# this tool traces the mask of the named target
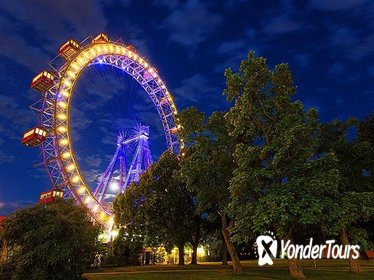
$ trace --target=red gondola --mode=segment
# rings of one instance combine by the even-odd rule
[[[31,88],[37,91],[42,93],[48,90],[52,87],[53,83],[53,74],[45,70],[40,73],[33,79],[31,84]]]
[[[24,133],[21,143],[27,146],[33,147],[38,145],[43,142],[46,138],[47,132],[46,130],[39,127],[36,127]]]
[[[136,52],[135,46],[131,44],[130,44],[126,46],[126,48],[133,52]]]
[[[43,204],[47,204],[52,202],[56,200],[56,198],[63,198],[63,191],[59,189],[54,189],[46,192],[42,192],[39,199],[39,203]]]
[[[65,59],[70,60],[78,51],[80,47],[79,43],[72,39],[70,39],[60,47],[59,52],[59,54],[63,56]]]
[[[174,134],[178,133],[178,131],[177,127],[174,127],[170,129],[170,133]]]
[[[106,34],[102,33],[98,34],[92,41],[94,43],[107,43],[109,40],[108,36]]]

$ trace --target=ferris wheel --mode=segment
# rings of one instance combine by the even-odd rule
[[[41,163],[45,168],[52,184],[54,193],[61,197],[61,190],[73,197],[77,203],[88,208],[92,218],[104,225],[111,227],[113,223],[113,214],[110,207],[102,203],[101,192],[97,191],[93,192],[86,183],[78,164],[72,145],[72,138],[74,138],[70,130],[70,114],[71,100],[75,86],[85,68],[92,65],[101,64],[109,65],[121,70],[126,74],[131,76],[147,93],[157,111],[162,124],[167,146],[174,153],[183,155],[184,143],[178,136],[181,126],[179,122],[178,113],[172,97],[165,84],[159,76],[157,70],[150,65],[145,58],[138,54],[133,45],[127,45],[121,40],[111,41],[106,34],[101,33],[95,37],[90,36],[81,42],[70,39],[60,47],[58,55],[49,64],[49,68],[43,71],[32,80],[31,87],[41,94],[41,99],[29,107],[37,113],[39,125],[24,133],[21,143],[32,147],[40,145],[43,159]],[[123,143],[127,140],[120,139]]]

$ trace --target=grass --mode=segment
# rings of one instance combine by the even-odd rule
[[[198,265],[188,265],[184,266],[170,265],[159,265],[135,267],[128,267],[107,269],[85,274],[89,280],[136,280],[140,279],[145,280],[212,280],[229,280],[233,279],[237,280],[246,279],[256,280],[275,279],[290,279],[288,275],[288,263],[284,260],[276,260],[273,266],[258,267],[257,261],[242,261],[244,272],[241,276],[233,276],[231,267],[227,266],[223,266],[218,263],[202,263]],[[327,280],[340,279],[356,280],[374,279],[374,261],[359,261],[365,271],[359,274],[349,273],[348,261],[338,260],[317,260],[315,269],[313,261],[305,260],[300,263],[303,265],[304,273],[308,279],[323,279]]]

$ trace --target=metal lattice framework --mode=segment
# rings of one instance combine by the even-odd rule
[[[127,138],[121,133],[117,138],[117,148],[108,166],[102,176],[95,190],[94,194],[99,203],[105,202],[108,188],[115,172],[118,171],[118,181],[119,189],[122,193],[128,187],[131,182],[139,182],[140,176],[151,165],[153,161],[148,142],[149,134],[149,126],[139,125],[134,128],[134,129],[132,134]],[[130,151],[134,144],[136,144],[135,152],[131,161],[128,165],[126,162],[127,152]],[[115,169],[118,164],[119,166],[118,170]]]
[[[131,47],[126,45],[121,41],[112,42],[108,40],[96,42],[90,35],[78,45],[74,40],[74,44],[78,46],[75,52],[71,52],[65,55],[61,54],[51,61],[49,65],[54,76],[53,86],[43,93],[42,98],[30,107],[39,113],[41,126],[48,131],[48,136],[41,146],[43,158],[42,164],[46,169],[54,188],[62,189],[74,197],[78,204],[84,205],[89,209],[93,218],[103,224],[110,226],[113,222],[113,215],[109,209],[100,203],[85,182],[77,163],[71,142],[70,124],[70,109],[71,99],[76,83],[84,69],[90,65],[105,64],[121,69],[136,80],[143,88],[151,99],[158,113],[163,126],[168,149],[179,154],[184,147],[183,140],[178,138],[178,132],[181,128],[179,122],[177,110],[171,95],[155,69]]]

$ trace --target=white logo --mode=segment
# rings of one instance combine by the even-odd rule
[[[285,241],[281,239],[280,246],[280,258],[287,258],[291,259],[295,258],[300,259],[320,259],[323,257],[337,259],[350,259],[348,258],[357,259],[359,256],[360,245],[342,245],[334,244],[336,240],[328,240],[322,245],[313,244],[313,238],[309,238],[309,245],[292,244],[290,240]],[[273,264],[273,260],[277,255],[278,243],[273,233],[269,232],[270,235],[262,235],[257,237],[256,241],[257,245],[258,261],[259,266],[262,266],[266,264],[271,265]]]
[[[262,236],[258,236],[256,240],[258,253],[258,258],[259,256],[258,263],[261,267],[262,266],[266,264],[272,265],[273,263],[272,258],[276,258],[277,248],[277,240],[272,236],[264,235],[260,235]]]

